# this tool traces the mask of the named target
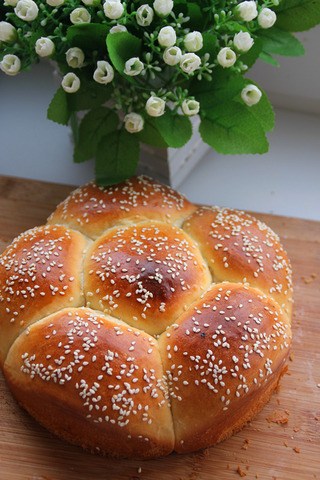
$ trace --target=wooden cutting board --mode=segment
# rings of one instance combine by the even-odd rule
[[[2,374],[0,372],[0,480],[210,480],[226,480],[240,478],[267,480],[320,480],[320,222],[262,214],[254,215],[265,222],[279,234],[292,262],[294,273],[295,297],[293,324],[294,338],[288,373],[281,379],[281,388],[255,419],[239,433],[219,445],[201,452],[183,456],[173,454],[164,459],[143,462],[129,461],[116,461],[84,453],[80,449],[55,438],[40,426],[26,413],[19,408],[9,392]],[[36,225],[44,224],[47,217],[57,204],[67,196],[73,187],[54,184],[0,176],[0,252],[21,232]]]

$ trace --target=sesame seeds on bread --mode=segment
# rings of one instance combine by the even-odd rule
[[[241,428],[259,412],[277,386],[289,352],[291,341],[292,274],[289,260],[277,235],[265,225],[243,212],[215,207],[197,207],[172,189],[143,176],[133,178],[116,186],[102,188],[92,182],[75,190],[49,217],[48,224],[21,234],[0,256],[0,363],[12,392],[19,402],[36,420],[58,436],[87,450],[114,457],[144,459],[161,457],[172,452],[188,453],[220,442]]]

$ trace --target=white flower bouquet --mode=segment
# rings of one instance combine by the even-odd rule
[[[207,0],[192,1],[182,0],[5,0],[0,0],[0,68],[7,75],[16,75],[44,56],[54,61],[62,74],[62,82],[48,108],[48,118],[59,123],[72,126],[75,141],[74,162],[83,162],[94,157],[96,180],[102,185],[117,183],[133,175],[137,168],[140,144],[144,143],[156,147],[182,147],[192,136],[191,116],[200,115],[199,131],[203,140],[218,152],[227,154],[264,153],[268,150],[267,132],[273,129],[274,121],[273,110],[264,92],[245,74],[258,59],[278,65],[273,55],[304,55],[304,47],[292,33],[307,30],[320,23],[320,2],[311,0]],[[79,124],[77,114],[80,110],[86,112]]]

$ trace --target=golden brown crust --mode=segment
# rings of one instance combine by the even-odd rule
[[[78,230],[91,238],[96,238],[109,228],[115,225],[138,222],[149,219],[158,220],[174,224],[180,225],[184,219],[194,211],[196,207],[181,194],[171,188],[145,176],[138,176],[117,185],[106,188],[98,186],[94,181],[77,189],[69,195],[65,201],[61,203],[48,219],[49,223],[66,225]]]
[[[0,257],[0,363],[1,366],[13,341],[28,325],[49,314],[67,306],[80,306],[84,304],[82,288],[82,267],[84,252],[87,246],[87,242],[81,234],[61,226],[45,226],[32,229],[20,235],[3,253]]]
[[[147,334],[88,309],[65,309],[32,325],[20,336],[11,349],[5,363],[4,370],[8,384],[21,404],[42,424],[55,433],[89,450],[94,449],[98,445],[101,452],[114,456],[142,458],[165,455],[172,451],[174,438],[166,384],[163,373],[157,342]]]
[[[88,306],[109,313],[122,320],[153,335],[163,332],[166,327],[173,323],[178,316],[210,286],[211,276],[198,250],[197,246],[181,229],[161,222],[142,222],[132,226],[114,227],[92,244],[87,254],[84,269],[84,287]]]
[[[175,432],[175,451],[186,452],[216,443],[236,429],[240,428],[257,413],[261,406],[260,398],[265,395],[270,382],[275,387],[287,357],[291,341],[290,323],[277,304],[257,290],[239,284],[223,283],[212,287],[170,328],[161,337],[159,341],[165,371],[168,375]]]
[[[277,235],[265,225],[243,212],[215,207],[196,207],[180,194],[145,177],[135,177],[115,187],[101,188],[91,183],[74,191],[49,218],[49,225],[35,228],[19,236],[0,257],[0,361],[10,388],[22,406],[42,424],[55,434],[88,450],[116,457],[154,458],[169,454],[173,450],[183,453],[210,446],[226,438],[239,429],[263,407],[276,387],[287,357],[291,341],[292,274],[289,261]]]
[[[201,207],[184,223],[183,228],[197,241],[204,256],[213,274],[215,281],[219,282],[224,281],[239,282],[259,288],[273,298],[290,314],[292,309],[292,272],[289,259],[281,244],[278,236],[265,224],[244,212],[220,207]]]

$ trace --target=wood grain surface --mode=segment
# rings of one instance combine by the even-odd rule
[[[239,433],[221,444],[209,449],[185,456],[173,454],[163,459],[143,462],[127,461],[117,461],[88,454],[54,437],[39,425],[25,412],[21,410],[9,392],[2,374],[0,372],[0,480],[210,480],[225,480],[241,478],[267,480],[320,480],[320,222],[262,214],[253,214],[265,222],[279,234],[291,260],[294,272],[294,305],[293,328],[294,339],[287,374],[282,378],[280,389],[255,419]],[[16,178],[0,176],[0,252],[21,232],[36,225],[44,224],[47,217],[57,204],[71,191],[73,187]]]

